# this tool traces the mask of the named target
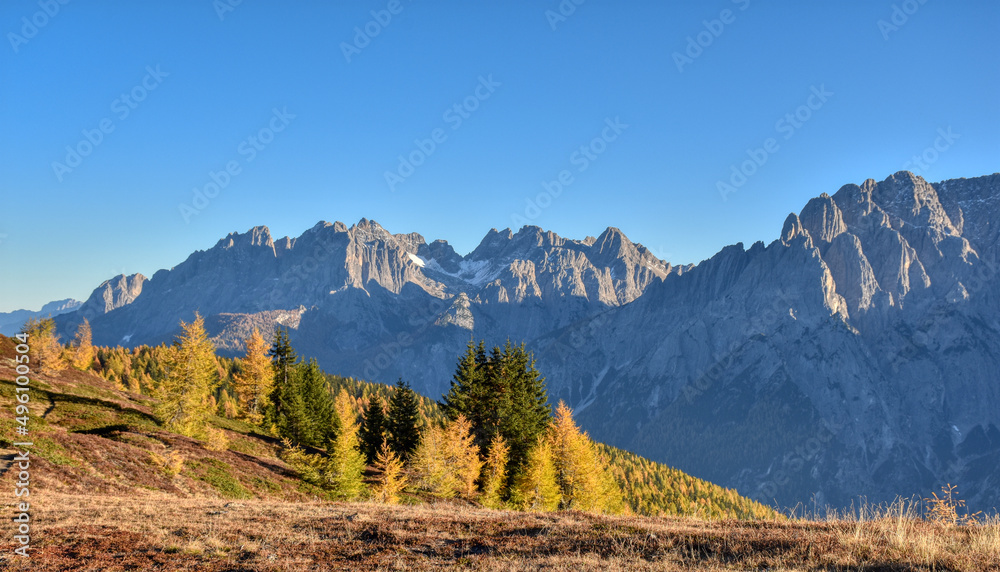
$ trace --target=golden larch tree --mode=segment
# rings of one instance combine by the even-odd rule
[[[435,424],[431,424],[422,431],[418,445],[411,457],[411,465],[418,487],[438,497],[449,498],[454,496],[459,486],[458,481],[452,469],[448,464],[444,429]]]
[[[404,464],[397,454],[389,446],[384,439],[376,458],[375,468],[381,472],[373,492],[373,500],[387,504],[398,504],[400,493],[404,490],[408,483],[407,477],[404,473]]]
[[[53,318],[30,318],[22,328],[22,332],[28,335],[29,356],[32,363],[35,364],[34,371],[45,372],[54,372],[63,369],[65,364],[61,358],[62,348],[55,333],[56,326]]]
[[[346,499],[354,499],[359,497],[365,492],[366,486],[363,481],[365,458],[360,449],[359,426],[352,396],[342,388],[335,398],[335,410],[339,429],[330,449],[327,461],[325,475],[330,488],[337,496]]]
[[[548,431],[548,438],[551,442],[554,464],[561,493],[561,508],[595,512],[620,512],[623,504],[621,492],[606,465],[599,455],[593,442],[573,421],[571,409],[561,400],[557,407],[555,417]]]
[[[184,435],[201,438],[207,434],[207,419],[214,411],[215,404],[213,392],[218,383],[215,350],[204,327],[204,319],[196,313],[196,319],[191,323],[180,322],[182,333],[167,353],[166,362],[166,376],[156,392],[160,401],[155,407],[155,413],[165,426]]]
[[[507,465],[509,457],[509,448],[502,436],[498,432],[490,442],[486,460],[482,472],[482,495],[480,499],[480,503],[489,508],[502,508],[504,505],[502,497],[507,477]]]
[[[477,484],[483,464],[479,457],[479,449],[475,442],[475,437],[472,431],[472,424],[465,416],[460,414],[456,419],[447,425],[445,430],[446,456],[446,463],[452,468],[457,482],[457,493],[467,499],[474,499],[477,493]]]
[[[246,354],[240,362],[240,370],[233,378],[238,398],[239,409],[245,418],[252,423],[259,425],[263,422],[264,418],[265,407],[270,401],[274,385],[274,372],[272,362],[268,354],[269,346],[256,328],[246,342]]]
[[[514,487],[512,491],[512,502],[522,510],[540,512],[553,511],[559,508],[560,501],[560,489],[556,479],[556,471],[553,459],[551,441],[544,436],[540,436],[534,447],[529,450],[525,465],[516,478]]]
[[[73,343],[74,350],[73,359],[73,366],[82,370],[89,370],[92,366],[96,355],[96,351],[92,342],[92,331],[88,320],[85,318],[78,328]]]

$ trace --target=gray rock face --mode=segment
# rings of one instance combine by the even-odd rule
[[[955,483],[975,508],[1000,507],[1000,440],[983,436],[1000,434],[1000,329],[997,225],[1000,176],[928,184],[908,173],[898,173],[883,182],[844,186],[833,198],[812,199],[801,214],[788,216],[779,240],[765,247],[730,247],[681,276],[670,276],[631,304],[534,342],[543,352],[540,360],[558,397],[576,405],[582,423],[594,436],[782,506],[813,500],[842,507],[861,494],[879,502],[913,494],[925,496],[945,482]],[[583,351],[566,352],[574,333]]]
[[[104,314],[132,303],[141,293],[146,279],[142,274],[134,274],[130,276],[120,275],[104,282],[95,290],[84,304],[78,310],[83,313],[89,313],[95,316]]]
[[[104,310],[91,318],[96,344],[166,343],[177,333],[178,322],[202,313],[218,348],[237,355],[248,332],[286,324],[301,355],[316,356],[327,371],[390,383],[401,375],[429,396],[446,391],[456,359],[469,339],[525,341],[536,354],[553,400],[564,399],[595,438],[629,449],[762,500],[788,506],[801,502],[845,506],[861,494],[876,502],[933,491],[944,482],[955,483],[974,509],[1000,505],[1000,174],[931,184],[903,171],[884,180],[845,185],[832,196],[822,194],[786,219],[778,241],[730,246],[695,266],[672,266],[613,228],[583,240],[567,239],[535,227],[489,232],[474,252],[461,257],[443,240],[428,243],[418,234],[394,234],[365,218],[352,226],[322,222],[296,238],[273,240],[265,226],[231,235],[147,281],[116,279],[98,289],[86,306]],[[72,328],[81,311],[56,318],[62,329]]]

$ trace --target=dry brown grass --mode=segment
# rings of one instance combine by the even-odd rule
[[[0,566],[13,570],[247,570],[428,570],[460,567],[481,570],[917,570],[1000,571],[1000,521],[977,526],[945,527],[910,518],[905,511],[876,518],[819,522],[700,521],[696,519],[598,516],[575,512],[536,514],[487,510],[456,502],[414,506],[391,506],[368,503],[284,502],[273,500],[228,501],[216,498],[181,498],[161,493],[137,494],[127,498],[46,493],[36,500],[33,556],[28,560],[12,556],[13,543],[0,544]]]

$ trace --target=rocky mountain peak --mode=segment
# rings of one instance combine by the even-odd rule
[[[414,232],[409,233],[396,234],[392,236],[396,241],[406,252],[411,253],[418,254],[426,244],[425,238],[421,234]]]
[[[960,234],[942,205],[934,187],[922,178],[908,171],[900,171],[877,184],[872,194],[872,200],[890,215],[894,228],[898,228],[900,222],[920,227],[931,227],[941,235],[951,235],[956,236]]]
[[[234,232],[229,234],[218,242],[216,247],[224,249],[239,248],[245,248],[263,246],[273,250],[274,244],[268,227],[264,226],[256,226],[243,233]]]
[[[102,315],[132,303],[140,295],[147,280],[142,274],[137,273],[129,276],[122,274],[101,283],[93,292],[84,304],[80,307],[79,312],[85,317]]]
[[[808,231],[803,226],[800,217],[794,213],[790,213],[786,218],[781,232],[780,241],[786,246],[790,245],[796,238],[803,238],[811,245],[811,238]]]
[[[872,201],[871,196],[873,187],[869,187],[869,190],[854,184],[848,184],[842,186],[833,196],[835,202],[841,211],[844,222],[849,227],[854,227],[860,224],[862,220],[870,214],[877,208]]]
[[[509,228],[499,231],[495,228],[491,228],[481,242],[469,255],[470,259],[474,261],[492,259],[498,257],[499,253],[514,236],[513,232]]]
[[[840,234],[847,231],[842,212],[832,197],[824,192],[818,197],[811,199],[803,209],[799,216],[802,227],[808,231],[813,240],[822,243],[829,243]]]
[[[620,229],[613,227],[608,227],[594,242],[591,247],[591,257],[596,263],[611,266],[617,261],[633,264],[639,261],[641,257],[636,245],[629,240]]]

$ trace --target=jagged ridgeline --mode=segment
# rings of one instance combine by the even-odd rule
[[[621,489],[626,504],[636,514],[655,516],[692,516],[711,519],[735,518],[740,519],[767,519],[779,517],[773,509],[742,496],[737,492],[691,476],[681,471],[614,447],[598,443],[597,449]],[[163,359],[167,350],[166,346],[141,346],[133,348],[97,348],[95,370],[106,379],[136,393],[153,394],[157,385],[164,377]],[[395,388],[388,385],[325,373],[326,384],[332,395],[343,389],[353,397],[354,408],[360,414],[374,396],[388,403]],[[240,359],[217,357],[220,384],[215,394],[219,416],[235,416],[235,398],[233,375],[240,370]],[[447,419],[436,400],[417,393],[420,425],[441,424]]]
[[[90,321],[93,345],[130,347],[173,342],[180,321],[200,312],[215,350],[229,358],[243,355],[250,331],[286,327],[297,349],[331,373],[390,384],[402,377],[423,395],[435,397],[447,392],[455,361],[469,339],[520,340],[532,347],[553,405],[562,399],[592,437],[781,507],[815,503],[845,509],[860,493],[875,502],[890,502],[897,496],[928,495],[946,481],[956,484],[976,511],[1000,507],[1000,489],[991,477],[1000,473],[1000,327],[1000,174],[931,183],[908,171],[877,181],[794,191],[815,194],[766,241],[731,245],[697,264],[673,264],[665,248],[647,248],[612,226],[595,236],[571,238],[535,226],[489,231],[473,251],[461,255],[444,240],[429,240],[418,233],[395,233],[366,218],[353,225],[321,222],[296,237],[274,238],[264,225],[229,235],[152,276],[118,276],[101,283],[82,305],[63,300],[46,307],[63,342],[73,339],[84,318]],[[23,322],[27,314],[0,315],[0,325]]]

